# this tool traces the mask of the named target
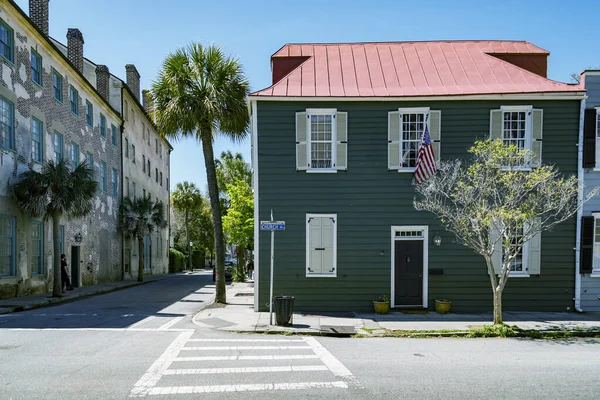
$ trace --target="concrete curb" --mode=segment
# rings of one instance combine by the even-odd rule
[[[57,304],[66,303],[89,297],[121,290],[146,284],[156,282],[160,280],[173,278],[170,276],[165,278],[149,280],[141,282],[135,282],[109,288],[95,290],[66,297],[50,297],[43,302],[16,306],[8,308],[6,307],[0,307],[0,314],[7,314],[15,312],[19,312],[56,305]]]

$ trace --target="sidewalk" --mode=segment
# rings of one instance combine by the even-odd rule
[[[0,314],[4,314],[18,311],[22,311],[71,301],[77,299],[118,290],[153,282],[175,276],[174,274],[164,274],[166,275],[144,276],[144,282],[139,282],[136,280],[130,280],[100,284],[75,288],[71,291],[67,291],[63,293],[63,297],[57,298],[51,297],[51,293],[47,293],[32,295],[0,300]]]
[[[194,323],[222,331],[268,333],[322,334],[343,336],[357,334],[378,336],[393,331],[415,331],[419,332],[448,330],[468,333],[470,329],[492,324],[492,313],[470,314],[438,314],[434,311],[415,313],[392,312],[386,315],[380,315],[373,313],[334,313],[312,314],[297,312],[293,313],[293,325],[288,327],[269,325],[269,312],[254,312],[253,283],[233,283],[227,287],[227,305],[214,304],[204,309],[194,317]],[[592,331],[600,333],[600,314],[584,313],[504,312],[505,324],[524,330],[534,330],[542,332],[571,332]],[[273,323],[275,323],[275,316],[273,312]]]

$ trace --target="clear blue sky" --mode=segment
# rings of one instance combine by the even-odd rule
[[[148,88],[158,71],[165,56],[174,49],[194,41],[222,46],[226,53],[238,58],[243,65],[254,91],[270,85],[270,56],[285,43],[484,39],[526,40],[551,52],[548,71],[550,79],[568,82],[570,73],[580,71],[591,66],[600,66],[600,45],[598,24],[600,0],[495,1],[397,0],[268,1],[130,0],[50,0],[50,35],[66,43],[67,28],[76,27],[82,31],[85,40],[84,55],[96,63],[108,65],[111,72],[121,78],[125,77],[124,64],[134,63],[141,74],[141,88]],[[203,191],[207,188],[201,146],[187,140],[173,143],[174,149],[171,155],[171,187],[184,180],[195,182]],[[227,149],[241,152],[246,160],[250,160],[250,141],[235,145],[225,139],[217,139],[215,146],[215,155]],[[28,13],[28,0],[17,0],[18,4]]]

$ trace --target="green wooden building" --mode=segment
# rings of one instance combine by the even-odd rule
[[[437,159],[468,158],[467,149],[476,139],[497,138],[533,150],[544,163],[555,164],[565,173],[576,174],[581,101],[585,92],[578,86],[555,82],[546,78],[548,52],[526,42],[498,41],[463,41],[459,42],[419,42],[285,45],[271,57],[273,85],[250,95],[255,206],[255,310],[267,310],[269,300],[270,232],[259,230],[259,221],[273,219],[285,221],[286,230],[275,234],[274,293],[295,296],[297,310],[311,312],[372,310],[372,299],[378,295],[390,296],[392,308],[433,308],[435,299],[451,299],[454,312],[483,312],[492,310],[490,282],[483,258],[455,241],[453,234],[445,231],[433,215],[415,210],[413,177],[418,146],[427,124]],[[574,294],[576,218],[529,242],[516,262],[503,297],[505,311],[564,311],[572,308]]]

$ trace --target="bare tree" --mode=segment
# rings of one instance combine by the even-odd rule
[[[563,176],[554,166],[542,165],[536,168],[529,168],[534,160],[531,152],[517,149],[514,145],[506,146],[500,140],[475,142],[469,150],[473,157],[472,163],[465,163],[459,160],[440,162],[437,174],[416,187],[415,209],[432,212],[439,218],[446,229],[454,233],[458,241],[484,257],[493,290],[494,324],[502,324],[502,294],[510,273],[522,267],[523,246],[529,241],[538,240],[540,233],[551,229],[572,217],[585,201],[597,193],[596,188],[578,201],[579,184],[576,176]]]

